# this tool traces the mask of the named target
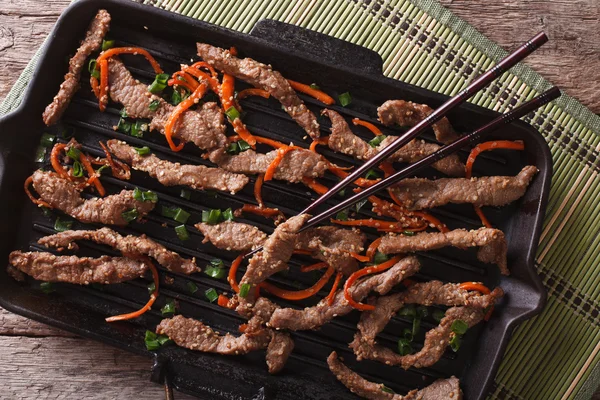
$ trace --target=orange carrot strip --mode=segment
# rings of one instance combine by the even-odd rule
[[[278,166],[281,162],[287,153],[294,150],[299,148],[295,146],[288,146],[283,148],[278,149],[278,154],[268,167],[264,175],[264,181],[268,181],[272,180]]]
[[[236,99],[241,100],[250,96],[259,96],[267,99],[270,97],[270,93],[267,91],[262,89],[252,88],[248,88],[250,89],[245,89],[239,92]]]
[[[371,186],[380,181],[380,179],[368,180],[370,179],[361,178],[359,178],[353,182],[360,187],[367,187]],[[347,177],[349,175],[347,172],[340,168],[336,166],[330,165],[329,170],[334,174],[339,177],[343,179]]]
[[[317,263],[300,267],[300,271],[304,273],[329,267],[329,265],[325,262],[319,262]],[[312,255],[312,253],[308,251],[308,255]]]
[[[411,211],[411,214],[420,217],[424,219],[434,226],[441,232],[444,233],[449,232],[449,228],[442,222],[437,218],[427,212],[423,211]]]
[[[50,159],[51,164],[54,170],[61,176],[67,179],[72,180],[72,178],[62,165],[59,159],[61,153],[67,146],[68,144],[58,143],[54,145],[54,146],[51,152]]]
[[[221,97],[222,107],[224,111],[226,111],[233,106],[235,109],[234,94],[234,90],[235,78],[231,75],[224,73],[221,86]]]
[[[323,275],[312,287],[305,289],[296,291],[292,291],[279,288],[267,282],[262,282],[260,285],[261,288],[278,297],[288,300],[300,300],[305,299],[311,297],[317,293],[329,280],[335,271],[335,267],[329,266],[327,270]]]
[[[207,87],[206,83],[201,83],[198,87],[189,97],[178,104],[170,115],[165,125],[165,136],[172,151],[177,152],[183,149],[185,143],[182,141],[177,147],[173,141],[174,126],[180,115],[195,104],[205,94]]]
[[[464,290],[471,291],[477,291],[483,294],[487,294],[491,293],[490,289],[488,288],[484,285],[480,283],[476,282],[464,282],[459,285],[460,288]]]
[[[255,140],[259,143],[268,145],[274,148],[284,148],[289,146],[285,144],[276,140],[275,140],[260,136],[254,136]]]
[[[359,125],[365,127],[371,131],[375,136],[379,136],[383,134],[382,133],[380,129],[372,123],[367,121],[362,120],[358,118],[353,118],[352,121],[354,125]]]
[[[360,262],[369,262],[370,260],[371,259],[367,256],[366,255],[364,256],[354,252],[349,252],[350,256]]]
[[[222,294],[219,294],[217,302],[218,305],[225,308],[229,308],[229,298],[226,296]]]
[[[105,153],[106,157],[106,161],[110,167],[113,175],[119,179],[123,179],[125,180],[129,179],[130,169],[128,165],[112,158],[112,155],[107,147],[103,142],[99,141],[99,143]],[[98,161],[91,160],[92,163],[97,164],[101,164],[106,165],[106,163],[102,161],[98,162]]]
[[[345,226],[358,226],[369,227],[374,228],[381,231],[392,232],[402,232],[407,231],[410,229],[396,222],[382,220],[370,219],[346,220],[341,220],[331,219],[332,223]]]
[[[184,88],[191,92],[193,92],[198,85],[197,84],[195,85],[190,83],[186,81],[175,79],[171,79],[167,82],[169,86],[173,86],[176,85]]]
[[[182,69],[187,73],[193,76],[199,80],[203,79],[207,81],[211,90],[215,93],[220,96],[220,84],[216,77],[212,76],[205,72],[197,69],[193,67],[189,67]]]
[[[376,308],[372,305],[357,302],[353,299],[350,293],[350,289],[355,282],[360,278],[364,276],[384,271],[390,268],[398,262],[401,258],[400,256],[396,256],[383,263],[376,266],[369,266],[365,268],[359,270],[350,275],[346,282],[344,286],[344,297],[353,308],[358,309],[364,311],[369,310],[373,310]]]
[[[481,207],[475,205],[473,206],[476,213],[479,217],[483,225],[488,228],[492,228],[492,224],[489,221],[483,212],[481,208]]]
[[[29,187],[32,183],[33,178],[31,177],[33,176],[29,176],[25,181],[24,185],[24,189],[27,195],[33,203],[39,206],[43,206],[52,209],[53,207],[48,203],[40,199],[35,198],[31,193],[29,189]]]
[[[312,88],[308,85],[288,79],[290,86],[295,90],[299,92],[304,93],[318,100],[327,105],[335,104],[335,100],[324,92],[320,90]]]
[[[143,259],[148,265],[152,273],[155,289],[147,303],[140,309],[134,312],[115,316],[109,317],[105,319],[108,322],[127,320],[139,317],[151,308],[155,301],[158,296],[159,288],[159,278],[158,271],[151,259],[148,257],[142,257]]]
[[[236,274],[239,267],[244,258],[244,254],[240,255],[233,261],[229,271],[228,277],[227,279],[229,283],[233,290],[237,293],[239,293],[239,286],[236,280]]]
[[[497,149],[501,149],[524,150],[524,143],[520,141],[515,141],[499,140],[497,141],[492,141],[481,143],[474,147],[471,151],[467,160],[466,165],[466,178],[470,178],[472,173],[472,167],[474,163],[477,156],[484,151],[488,151]]]
[[[157,74],[163,73],[163,71],[159,64],[149,52],[142,48],[136,47],[120,47],[116,48],[112,48],[108,50],[102,52],[97,59],[97,66],[101,61],[106,60],[112,57],[119,54],[126,54],[143,55],[150,63]]]
[[[366,254],[369,259],[369,260],[373,260],[373,258],[382,239],[382,237],[378,237],[380,238],[375,239],[369,246],[367,250]]]
[[[308,178],[304,177],[302,181],[303,183],[318,194],[323,195],[330,189],[325,186],[316,181],[316,180],[312,178]]]
[[[254,205],[248,204],[244,204],[240,210],[244,212],[250,213],[262,216],[268,218],[278,219],[283,217],[284,219],[285,217],[282,212],[278,209],[274,208],[262,207]]]
[[[97,99],[100,97],[100,90],[99,83],[98,79],[92,76],[90,78],[90,83],[92,90],[94,94]]]
[[[236,118],[232,123],[234,130],[239,136],[242,139],[247,142],[250,146],[254,147],[257,141],[256,137],[250,133],[245,125],[241,120],[240,118]]]
[[[329,139],[328,135],[327,137],[323,137],[313,140],[309,148],[311,151],[316,152],[316,146],[319,145],[327,145],[329,140]]]
[[[108,101],[108,61],[105,59],[97,62],[97,64],[100,68],[100,78],[99,99],[99,107],[100,111],[105,111]]]
[[[214,68],[208,63],[203,61],[200,61],[195,63],[190,67],[195,68],[204,68],[208,69],[212,77],[217,78],[218,74]]]
[[[328,295],[325,299],[326,299],[328,305],[331,306],[333,303],[337,289],[340,283],[342,277],[342,273],[338,272],[329,294]]]
[[[80,153],[79,160],[86,170],[90,178],[90,182],[93,183],[100,197],[105,196],[106,192],[102,184],[98,178],[97,174],[92,165],[87,155]]]
[[[256,180],[254,187],[254,196],[258,204],[261,208],[264,207],[264,203],[262,197],[262,187],[264,180],[264,174],[259,174],[259,175]]]
[[[391,163],[387,162],[384,162],[380,164],[379,167],[384,173],[384,177],[388,178],[387,177],[395,173],[396,172]]]

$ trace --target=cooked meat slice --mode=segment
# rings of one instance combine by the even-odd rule
[[[358,265],[357,261],[349,254],[350,252],[359,253],[363,250],[363,245],[366,238],[359,230],[342,229],[332,226],[325,226],[316,228],[309,229],[298,234],[295,248],[313,252],[313,257],[326,262],[330,265],[335,267],[337,271],[341,272],[345,275],[349,275],[357,269]]]
[[[432,113],[433,109],[425,104],[419,104],[408,101],[400,100],[388,100],[378,108],[378,115],[381,122],[385,125],[391,125],[395,123],[401,126],[406,126],[411,127],[416,125]],[[432,125],[437,140],[443,143],[449,143],[455,141],[459,137],[450,124],[447,118],[445,117]]]
[[[16,268],[9,264],[7,267],[7,274],[17,281],[22,282],[25,280],[25,274]]]
[[[393,187],[394,192],[406,209],[413,210],[427,209],[440,206],[450,203],[469,203],[479,206],[502,206],[510,203],[522,197],[532,179],[539,170],[534,166],[525,166],[517,176],[492,176],[467,179],[463,178],[445,178],[434,180],[416,178],[403,180]]]
[[[54,98],[52,103],[47,106],[42,116],[45,124],[49,126],[54,124],[60,119],[78,88],[81,72],[85,67],[87,57],[92,53],[100,49],[104,37],[109,29],[111,18],[110,14],[105,10],[101,8],[89,25],[86,35],[76,53],[69,61],[69,70],[64,77],[64,81],[61,85],[58,93]]]
[[[267,238],[267,235],[256,227],[248,224],[230,221],[227,221],[214,225],[203,223],[199,223],[194,226],[201,231],[204,236],[203,242],[210,242],[217,248],[230,251],[249,251],[262,245]]]
[[[272,331],[272,337],[267,348],[266,355],[266,361],[269,373],[274,374],[279,372],[282,370],[294,348],[294,342],[288,333]]]
[[[305,330],[316,329],[338,316],[340,316],[350,313],[353,309],[347,302],[345,298],[342,289],[335,296],[332,304],[330,306],[324,299],[315,306],[305,308],[301,310],[289,308],[280,308],[274,311],[268,325],[276,329]],[[387,294],[392,288],[403,280],[415,274],[419,270],[420,265],[416,257],[411,256],[402,259],[392,267],[383,273],[366,278],[351,288],[352,298],[356,301],[362,301],[372,290],[382,295]]]
[[[51,253],[43,252],[30,252],[12,251],[9,256],[9,263],[14,267],[38,280],[53,282],[66,282],[76,284],[86,285],[91,283],[112,284],[134,279],[142,276],[148,267],[144,262],[123,257],[116,257],[102,256],[98,258],[94,258],[71,256],[57,256]]]
[[[201,322],[191,318],[186,318],[181,315],[177,315],[172,318],[163,319],[157,327],[156,333],[166,335],[179,346],[198,351],[228,355],[239,355],[246,354],[252,351],[264,349],[269,345],[271,338],[269,332],[265,331],[261,334],[256,334],[250,335],[246,334],[236,337],[228,333],[224,335],[220,334]]]
[[[78,220],[85,223],[94,223],[118,225],[124,226],[128,223],[121,214],[136,208],[139,218],[143,217],[153,209],[155,204],[151,202],[137,201],[133,196],[133,191],[123,189],[119,194],[111,195],[102,198],[82,199],[81,194],[71,182],[55,173],[38,170],[33,175],[33,187],[40,197],[54,208],[58,209]]]
[[[373,157],[382,149],[390,145],[397,137],[390,136],[385,138],[378,147],[374,148],[361,138],[353,133],[344,118],[336,112],[328,109],[326,109],[322,112],[327,115],[332,122],[331,134],[328,140],[328,145],[332,150],[349,155],[360,160],[367,160]],[[403,147],[395,152],[388,160],[393,161],[409,163],[413,163],[422,159],[438,150],[440,146],[434,143],[428,143],[424,141],[415,139],[411,141]],[[455,153],[433,164],[432,167],[450,176],[464,176],[466,168]]]
[[[44,237],[38,240],[38,243],[47,247],[62,249],[77,250],[78,246],[74,241],[81,240],[87,240],[110,246],[119,251],[125,255],[138,255],[149,256],[157,260],[158,263],[171,271],[185,274],[189,274],[200,271],[196,264],[195,259],[188,260],[183,258],[178,254],[167,249],[163,246],[144,235],[138,236],[129,235],[124,237],[118,233],[109,228],[104,227],[97,230],[71,230]]]
[[[456,229],[445,233],[439,232],[433,233],[425,232],[419,233],[415,236],[397,235],[388,235],[383,237],[379,246],[378,250],[385,254],[392,254],[440,249],[441,247],[451,246],[463,248],[470,247],[480,247],[477,256],[479,260],[483,262],[497,264],[502,274],[509,275],[509,271],[507,265],[507,245],[503,232],[497,229],[489,228],[481,228],[477,230]]]
[[[323,176],[330,164],[321,155],[306,149],[297,149],[286,153],[281,161],[278,165],[274,174],[275,179],[288,181],[293,183],[302,181],[303,178],[314,178]],[[209,154],[210,161],[216,164],[221,168],[234,173],[253,174],[258,174],[265,173],[269,166],[277,156],[278,151],[274,150],[265,154],[256,152],[252,150],[245,151],[236,155],[230,155],[223,149],[218,149]]]
[[[249,178],[242,174],[235,174],[219,168],[214,168],[201,165],[182,165],[179,163],[170,162],[159,158],[153,154],[143,156],[139,155],[135,148],[126,144],[125,142],[114,139],[107,141],[107,145],[110,150],[115,156],[131,165],[134,169],[146,172],[165,186],[184,185],[198,190],[211,189],[229,192],[234,194],[243,188],[248,183]]]
[[[155,129],[164,135],[164,126],[175,107],[159,97],[150,93],[147,86],[134,79],[123,63],[115,58],[110,58],[109,65],[110,96],[112,100],[122,104],[131,118],[146,118],[151,119],[150,128]],[[201,149],[211,149],[224,147],[227,143],[223,121],[223,114],[219,107],[213,102],[207,102],[198,110],[187,110],[182,115],[173,136],[186,142],[192,142]],[[149,106],[152,101],[158,101],[159,104],[155,111],[150,110]]]
[[[305,105],[284,77],[278,72],[273,70],[271,66],[263,64],[250,58],[241,59],[234,56],[227,50],[209,45],[204,43],[197,43],[198,54],[202,59],[210,64],[215,68],[233,76],[268,92],[275,98],[281,102],[285,109],[292,118],[314,139],[319,138],[319,125],[314,114]]]
[[[338,357],[335,351],[328,356],[327,362],[331,371],[341,383],[345,385],[350,391],[364,398],[374,400],[462,400],[462,392],[459,385],[459,380],[454,376],[447,379],[440,379],[434,382],[426,388],[419,390],[413,390],[404,396],[386,391],[384,385],[366,380],[346,366]]]

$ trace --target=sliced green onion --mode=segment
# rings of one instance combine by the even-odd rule
[[[377,251],[375,255],[374,254],[373,263],[376,265],[383,263],[389,260],[389,258],[386,254],[380,253],[382,252]]]
[[[156,193],[152,191],[143,191],[136,187],[134,190],[133,196],[135,200],[155,203],[158,201],[158,197]]]
[[[186,200],[190,200],[191,196],[191,191],[190,191],[186,189],[182,189],[180,193],[180,197],[186,199]]]
[[[176,106],[184,100],[188,98],[190,94],[187,90],[184,90],[183,95],[179,90],[175,89],[174,88],[171,98],[171,103]]]
[[[189,213],[184,210],[180,208],[178,208],[174,216],[173,215],[173,219],[177,222],[184,224],[186,223],[190,216],[190,213]]]
[[[197,286],[194,282],[188,281],[186,285],[189,292],[192,294],[196,293],[198,291],[198,287]]]
[[[416,315],[420,318],[425,318],[429,315],[429,311],[426,306],[420,305],[416,307]]]
[[[461,339],[458,335],[454,335],[456,336],[453,336],[449,343],[451,348],[454,352],[458,352],[459,348],[460,350],[461,343]]]
[[[251,148],[251,146],[244,140],[239,140],[235,143],[237,143],[241,153]]]
[[[437,309],[435,309],[432,314],[432,318],[437,322],[439,323],[444,318],[445,314],[445,312],[441,310]]]
[[[103,165],[95,171],[99,175],[101,175],[104,170],[110,168],[110,166],[108,165]]]
[[[147,349],[151,351],[159,349],[161,345],[158,340],[158,335],[155,333],[151,331],[147,330],[145,333],[144,342]]]
[[[368,142],[369,145],[374,148],[379,146],[381,143],[386,137],[386,135],[380,135],[375,137]]]
[[[88,64],[88,71],[92,77],[97,78],[95,79],[100,79],[100,72],[97,68],[97,63],[96,59],[91,59]]]
[[[122,118],[120,118],[120,119],[117,126],[117,131],[121,132],[122,133],[129,134],[131,131],[131,123]]]
[[[124,220],[128,223],[133,221],[137,219],[139,215],[137,209],[133,208],[134,209],[131,209],[122,213],[121,215]]]
[[[316,90],[320,90],[320,88],[316,83],[312,83],[308,86],[312,89]]]
[[[43,133],[40,140],[40,145],[44,147],[49,148],[53,146],[56,139],[57,138],[53,135],[47,133]]]
[[[336,220],[347,221],[348,219],[348,211],[346,208],[345,210],[339,211],[336,215]]]
[[[231,121],[233,121],[240,117],[240,114],[238,110],[233,106],[232,106],[225,111],[225,113]]]
[[[45,217],[51,217],[53,215],[51,210],[49,208],[42,206],[41,209]]]
[[[468,329],[468,325],[465,321],[461,320],[455,320],[451,325],[451,330],[456,334],[461,336],[465,334],[466,333]]]
[[[414,318],[416,315],[416,311],[414,306],[412,305],[405,305],[398,313],[398,315],[407,317]]]
[[[412,336],[415,337],[419,334],[420,329],[421,319],[417,316],[413,319],[412,332]]]
[[[158,335],[157,339],[158,343],[162,346],[168,344],[172,342],[170,338],[168,336],[164,335]]]
[[[63,232],[71,229],[73,222],[73,220],[63,220],[59,217],[57,217],[57,218],[54,225],[54,229],[58,232]]]
[[[378,173],[372,169],[369,169],[365,176],[365,179],[377,179],[380,177]]]
[[[366,199],[364,200],[360,200],[362,201],[358,202],[355,204],[356,212],[359,212],[362,207],[366,204],[368,200]]]
[[[412,329],[406,328],[404,328],[402,332],[402,337],[408,340],[408,341],[412,341],[414,337],[413,334]]]
[[[345,193],[346,189],[345,188],[343,189],[342,190],[338,192],[338,196],[343,197],[345,196]]]
[[[156,290],[156,286],[154,282],[151,283],[147,286],[148,292],[150,295],[154,293]]]
[[[104,39],[102,43],[102,51],[108,50],[109,49],[113,47],[114,47],[115,41],[116,40],[108,40]]]
[[[226,274],[226,270],[224,268],[214,267],[207,267],[204,272],[207,275],[215,279],[221,279],[225,278]]]
[[[214,288],[210,288],[205,291],[205,296],[211,303],[218,299],[218,294]]]
[[[140,148],[134,147],[135,151],[141,156],[144,156],[150,154],[151,152],[149,148],[150,147],[145,146]]]
[[[129,116],[125,107],[124,107],[120,110],[119,115],[123,118],[128,118]]]
[[[234,216],[231,208],[229,208],[222,212],[222,216],[225,221],[232,221],[234,220]]]
[[[251,147],[246,141],[242,140],[238,140],[237,142],[230,143],[227,148],[226,150],[228,154],[232,154],[233,155],[238,154],[247,150],[251,148]]]
[[[74,177],[82,177],[83,175],[83,168],[80,162],[79,161],[75,161],[73,164],[73,166],[72,173]]]
[[[40,163],[44,162],[47,150],[46,147],[40,146],[38,146],[35,156],[35,162]]]
[[[81,151],[73,146],[70,146],[66,153],[67,155],[67,156],[74,160],[79,160],[80,154],[81,156]]]
[[[40,289],[41,289],[43,293],[47,294],[51,293],[55,291],[51,283],[52,282],[42,282],[40,285]]]
[[[403,231],[402,234],[408,236],[415,236],[416,234],[415,232],[411,231]]]
[[[174,217],[179,209],[180,208],[174,208],[163,206],[162,205],[161,214],[163,216],[169,218],[174,218]]]
[[[154,100],[152,100],[149,104],[149,109],[152,111],[156,111],[158,108],[160,104],[160,100],[156,99]]]
[[[402,338],[398,340],[398,351],[400,355],[404,356],[412,353],[413,351],[411,344],[407,339]]]
[[[223,260],[217,258],[209,260],[209,264],[213,267],[218,268],[224,268],[225,266]]]
[[[222,215],[221,211],[217,209],[214,209],[210,210],[203,210],[202,215],[202,222],[212,225],[219,223],[221,219]]]
[[[249,293],[250,287],[250,285],[245,283],[241,285],[240,284],[240,289],[239,296],[243,298],[247,297]]]
[[[174,228],[177,235],[180,240],[184,241],[189,239],[189,234],[187,230],[185,225],[179,225]]]
[[[172,300],[168,302],[161,308],[161,314],[163,315],[174,314],[176,311],[176,305],[175,300]]]
[[[157,94],[161,92],[167,87],[167,83],[169,78],[169,74],[156,74],[155,79],[152,83],[148,88],[149,91],[154,94]]]
[[[340,94],[338,97],[339,103],[340,101],[341,106],[345,107],[349,105],[352,101],[352,98],[349,92],[347,92]]]
[[[148,131],[148,124],[144,122],[140,121],[136,121],[131,127],[131,131],[130,134],[135,137],[143,137],[143,134]]]

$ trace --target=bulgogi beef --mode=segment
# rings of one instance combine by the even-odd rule
[[[164,135],[164,126],[175,107],[156,95],[151,94],[148,90],[148,86],[136,80],[121,61],[115,58],[110,58],[109,65],[110,96],[112,100],[122,104],[130,117],[151,119],[150,128],[155,129]],[[173,137],[186,142],[191,142],[201,149],[208,149],[221,148],[227,145],[223,113],[217,104],[213,102],[206,102],[197,110],[187,110],[181,116],[176,128],[173,133]],[[152,101],[158,102],[157,108],[153,111],[149,106]]]
[[[111,195],[101,198],[83,199],[78,189],[68,180],[53,172],[37,170],[33,175],[33,186],[35,190],[45,202],[84,223],[96,223],[125,226],[129,223],[122,214],[136,209],[138,219],[143,217],[154,208],[155,203],[136,200],[133,195],[133,191],[123,190],[118,194]]]
[[[189,274],[200,271],[194,259],[184,259],[178,254],[167,249],[163,246],[144,235],[138,236],[129,235],[125,237],[109,228],[104,227],[97,230],[71,230],[40,238],[37,243],[45,246],[60,249],[77,250],[78,246],[74,241],[81,240],[87,240],[110,246],[127,256],[135,255],[149,256],[157,260],[158,263],[171,271],[185,274]]]
[[[68,106],[72,98],[79,87],[79,82],[82,70],[87,65],[86,60],[90,54],[100,49],[104,38],[109,29],[111,18],[110,14],[106,10],[100,9],[89,25],[86,35],[76,53],[69,61],[69,70],[64,77],[64,81],[60,86],[59,92],[54,98],[52,103],[47,106],[42,116],[44,123],[48,126],[55,124],[61,117]]]
[[[286,153],[277,167],[273,177],[278,180],[283,180],[294,183],[300,182],[305,178],[315,178],[323,176],[330,164],[320,155],[307,149],[296,149]],[[225,149],[218,149],[209,153],[209,160],[225,170],[233,173],[252,174],[261,174],[266,172],[269,166],[278,154],[278,150],[274,150],[267,153],[259,153],[252,150],[247,150],[236,155],[231,155],[227,153]]]
[[[128,145],[124,142],[115,139],[107,141],[107,146],[111,152],[120,159],[131,165],[134,169],[146,172],[165,186],[184,185],[198,190],[211,189],[229,192],[234,194],[243,188],[248,183],[249,178],[242,174],[235,174],[219,168],[213,168],[201,165],[183,165],[177,162],[172,162],[161,159],[153,154],[143,156],[138,153],[134,147]]]
[[[360,160],[367,160],[373,157],[382,149],[390,145],[397,137],[390,136],[385,138],[377,147],[373,147],[361,138],[353,133],[344,118],[333,110],[326,109],[322,112],[329,117],[332,123],[331,133],[328,139],[328,145],[332,150],[349,155]],[[422,159],[438,150],[440,146],[434,143],[430,143],[420,140],[414,139],[394,153],[387,160],[408,163],[413,163]],[[433,164],[432,167],[450,176],[464,176],[465,172],[465,166],[460,160],[457,154],[453,154]]]
[[[434,110],[426,104],[419,104],[403,100],[388,100],[378,108],[378,112],[379,120],[385,125],[392,125],[395,123],[401,126],[413,127],[430,115]],[[456,140],[459,136],[454,130],[446,117],[444,117],[432,125],[432,128],[438,141],[447,144]]]
[[[230,251],[240,251],[247,252],[262,245],[267,238],[266,234],[256,227],[248,224],[230,221],[226,221],[213,225],[205,223],[199,223],[194,226],[201,231],[204,236],[203,243],[210,242],[217,248]]]
[[[280,372],[283,368],[294,348],[294,342],[288,333],[271,330],[272,336],[266,351],[266,361],[269,373],[274,374]]]
[[[59,256],[46,252],[32,252],[12,251],[9,256],[9,264],[37,280],[52,282],[64,282],[82,285],[87,285],[92,283],[109,284],[119,283],[143,276],[148,267],[144,262],[124,257],[118,257],[102,256],[98,258],[78,257],[73,255],[69,256]]]
[[[394,193],[404,207],[410,210],[427,209],[444,205],[450,203],[469,203],[479,206],[503,206],[516,200],[523,196],[530,182],[538,171],[535,166],[525,166],[517,176],[492,176],[467,179],[463,178],[445,178],[433,180],[418,178],[406,179],[393,186]]]
[[[419,390],[413,390],[406,395],[400,395],[389,391],[383,384],[371,382],[363,378],[344,364],[339,358],[334,350],[327,359],[328,366],[337,379],[352,392],[364,398],[372,400],[462,400],[462,392],[459,385],[459,380],[454,376],[447,379],[440,379],[423,389]]]
[[[507,266],[507,246],[504,234],[501,230],[490,228],[479,228],[481,229],[468,231],[464,229],[458,229],[447,232],[423,232],[413,236],[390,234],[382,237],[378,250],[385,254],[396,254],[401,253],[434,250],[449,246],[462,248],[471,247],[480,247],[477,254],[478,259],[483,262],[497,264],[502,274],[507,275],[510,273]]]
[[[314,306],[305,308],[300,310],[291,308],[279,308],[274,311],[269,321],[268,326],[278,329],[299,330],[307,330],[316,329],[335,318],[349,313],[354,309],[348,303],[344,296],[343,290],[339,290],[330,306],[325,298]],[[355,301],[360,302],[372,291],[385,295],[395,286],[403,280],[415,274],[419,270],[420,265],[416,257],[405,257],[385,272],[364,279],[352,287],[350,293]]]
[[[314,139],[319,138],[319,125],[315,116],[305,105],[285,78],[278,72],[273,70],[271,66],[263,64],[250,58],[241,59],[232,55],[230,51],[203,43],[197,43],[197,48],[198,54],[202,59],[210,64],[215,68],[225,73],[233,76],[268,92],[275,98],[280,101],[288,114]]]

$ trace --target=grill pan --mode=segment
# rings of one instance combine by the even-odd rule
[[[229,290],[228,284],[199,273],[189,277],[161,270],[161,295],[152,310],[136,320],[107,324],[104,317],[137,309],[148,300],[147,281],[140,279],[122,284],[90,287],[54,283],[57,292],[47,295],[39,291],[39,282],[17,283],[0,268],[0,305],[9,311],[152,358],[152,381],[161,382],[166,378],[180,391],[211,399],[356,399],[328,370],[325,359],[333,349],[346,358],[348,365],[370,380],[381,382],[400,393],[425,386],[440,377],[459,376],[467,400],[483,399],[491,386],[509,337],[518,324],[542,311],[547,296],[533,265],[549,189],[552,165],[549,149],[541,134],[521,120],[500,129],[494,137],[526,142],[524,152],[501,151],[482,154],[473,172],[477,175],[514,175],[526,164],[536,165],[540,171],[521,200],[502,209],[484,208],[489,220],[507,234],[510,277],[500,276],[495,267],[477,262],[474,250],[445,249],[418,255],[423,267],[415,279],[453,281],[482,281],[489,287],[501,286],[507,293],[490,320],[469,330],[458,353],[447,351],[438,363],[429,368],[404,370],[368,361],[357,363],[347,345],[352,339],[358,317],[356,312],[327,324],[320,331],[292,333],[297,345],[283,372],[277,376],[267,374],[263,351],[239,357],[204,354],[168,345],[155,353],[144,349],[144,330],[153,330],[161,319],[160,309],[168,299],[178,299],[181,314],[202,320],[219,331],[235,332],[242,320],[236,313],[208,302],[202,293],[212,286],[220,292]],[[348,119],[355,117],[375,122],[376,107],[387,99],[400,98],[439,107],[448,97],[382,76],[382,60],[375,52],[316,32],[270,20],[258,21],[250,36],[125,0],[82,0],[70,6],[55,25],[19,109],[0,120],[0,259],[7,260],[11,250],[43,250],[35,243],[39,237],[52,233],[55,216],[47,217],[27,199],[22,189],[24,181],[39,164],[34,163],[36,149],[43,131],[56,135],[71,132],[91,155],[102,155],[97,141],[118,138],[137,146],[147,146],[160,157],[185,163],[204,164],[200,151],[191,144],[178,154],[170,152],[162,135],[152,132],[139,139],[113,131],[119,117],[117,105],[112,104],[101,114],[89,88],[87,71],[82,75],[82,86],[58,126],[46,129],[40,117],[45,106],[52,100],[67,68],[66,61],[83,37],[88,23],[99,8],[105,8],[113,15],[109,37],[116,40],[116,46],[140,46],[149,50],[168,73],[179,69],[179,64],[195,59],[196,40],[223,47],[236,46],[241,55],[269,63],[288,78],[307,83],[316,82],[332,96],[349,91],[354,99],[349,107],[331,106]],[[164,187],[143,173],[132,171],[132,181],[124,182],[108,176],[101,178],[109,193],[135,187],[158,192],[160,202],[145,222],[134,222],[119,232],[147,235],[186,257],[196,257],[200,266],[216,256],[230,264],[235,255],[201,243],[202,237],[192,224],[200,220],[202,209],[237,207],[252,200],[252,182],[238,195],[193,191],[190,201],[180,197],[180,187]],[[256,97],[243,101],[246,125],[256,134],[307,147],[303,130],[282,110],[277,100]],[[302,185],[273,181],[264,184],[263,196],[268,206],[276,206],[290,216],[307,206],[315,195]],[[469,132],[498,115],[494,112],[467,103],[448,114],[452,125],[460,132]],[[444,220],[450,228],[475,228],[481,225],[469,205],[454,205],[436,209],[433,213]],[[159,215],[161,205],[181,207],[192,214],[188,223],[189,241],[179,241],[173,228],[177,224]],[[122,56],[122,60],[139,80],[149,83],[155,75],[142,57]],[[291,268],[288,274],[273,278],[278,285],[291,288],[309,285],[315,276],[293,272],[299,268]],[[402,328],[410,326],[410,321],[396,316],[381,337],[381,342],[392,346]],[[78,255],[115,254],[110,249],[83,241]],[[355,163],[351,158],[319,148],[329,160],[344,165]],[[267,220],[251,216],[245,219],[267,231],[273,231]],[[323,105],[301,94],[301,98],[317,116]],[[323,136],[329,131],[329,120],[319,117]],[[200,289],[193,295],[185,287],[190,280]],[[336,178],[329,174],[321,181],[331,187]],[[294,267],[311,261],[301,257],[291,263]],[[386,128],[384,134],[402,133],[401,128]],[[86,229],[85,225],[75,221],[73,229]],[[435,324],[423,322],[424,332]],[[433,142],[431,131],[422,137]],[[299,302],[292,306],[303,307],[311,303]],[[423,331],[415,342],[423,344]],[[358,127],[355,132],[370,137]],[[430,170],[422,176],[436,176]]]

